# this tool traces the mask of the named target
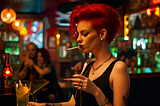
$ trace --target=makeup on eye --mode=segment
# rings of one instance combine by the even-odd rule
[[[82,35],[86,37],[86,36],[90,33],[87,33],[85,34]]]
[[[89,33],[88,31],[84,30],[82,30],[81,33],[81,35],[86,37]]]

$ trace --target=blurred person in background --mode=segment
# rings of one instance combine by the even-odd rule
[[[1,37],[0,38],[0,54],[6,53],[5,52],[5,45]]]
[[[36,60],[37,62],[36,58],[37,50],[38,49],[36,45],[37,44],[35,44],[31,42],[27,44],[27,57],[25,61],[23,61],[22,65],[20,67],[18,75],[18,78],[22,80],[29,80],[33,81],[35,79],[39,78],[39,73],[38,75],[37,71],[35,71],[34,67],[30,65],[30,63],[31,65],[30,60],[33,60],[35,64],[36,62],[37,64]],[[32,77],[34,78],[31,78]]]
[[[121,43],[121,47],[122,51],[121,49],[120,54],[119,52],[117,58],[123,61],[128,65],[126,66],[130,66],[131,64],[131,60],[132,60],[136,61],[137,53],[137,52],[130,48],[127,42],[128,41],[122,41]]]
[[[42,48],[43,49],[38,49],[37,54],[37,65],[32,59],[28,60],[30,61],[30,65],[39,73],[39,79],[43,79],[43,80],[45,79],[49,81],[49,85],[48,83],[47,86],[42,89],[41,90],[38,94],[37,97],[38,102],[42,103],[43,102],[51,102],[51,103],[64,101],[65,100],[65,96],[64,96],[62,91],[58,83],[56,70],[55,69],[50,60],[50,55],[48,51],[46,49]]]

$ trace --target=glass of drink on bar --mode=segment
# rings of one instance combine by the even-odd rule
[[[19,79],[19,81],[16,81],[15,84],[16,96],[17,102],[17,106],[28,106],[30,92],[31,86],[31,82],[29,81],[22,81],[22,83]]]

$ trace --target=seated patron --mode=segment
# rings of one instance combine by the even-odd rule
[[[30,42],[31,43],[27,44],[27,59],[24,61],[23,62],[21,66],[20,65],[20,69],[18,74],[18,78],[22,80],[28,80],[32,81],[36,79],[38,79],[39,75],[37,72],[38,71],[35,71],[34,67],[29,64],[31,64],[30,61],[31,60],[35,61],[33,62],[36,63],[36,59],[37,49],[38,49],[36,45],[34,43]]]
[[[39,92],[37,96],[38,102],[60,102],[65,100],[65,96],[64,96],[62,91],[58,83],[56,70],[55,69],[50,60],[50,55],[48,51],[46,49],[42,48],[43,49],[38,49],[37,54],[37,65],[31,58],[30,60],[30,64],[39,74],[39,79],[45,79],[49,81],[50,81],[48,85],[47,83],[47,86],[42,89],[41,88],[40,94]]]
[[[123,61],[128,65],[126,66],[130,66],[131,64],[131,60],[134,61],[136,61],[137,53],[137,52],[130,48],[129,49],[129,44],[128,46],[127,41],[122,41],[121,44],[122,51],[119,53],[118,54],[118,59],[122,60]]]

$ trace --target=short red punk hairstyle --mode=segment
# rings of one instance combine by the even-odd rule
[[[70,23],[69,30],[70,34],[74,40],[75,39],[77,38],[77,26],[78,22],[82,20],[86,20],[91,21],[92,26],[96,31],[99,35],[102,29],[106,29],[107,30],[108,40],[109,45],[113,40],[118,31],[118,30],[120,26],[120,19],[119,15],[116,10],[112,7],[111,7],[106,4],[85,4],[83,5],[78,5],[74,7],[70,16]]]

